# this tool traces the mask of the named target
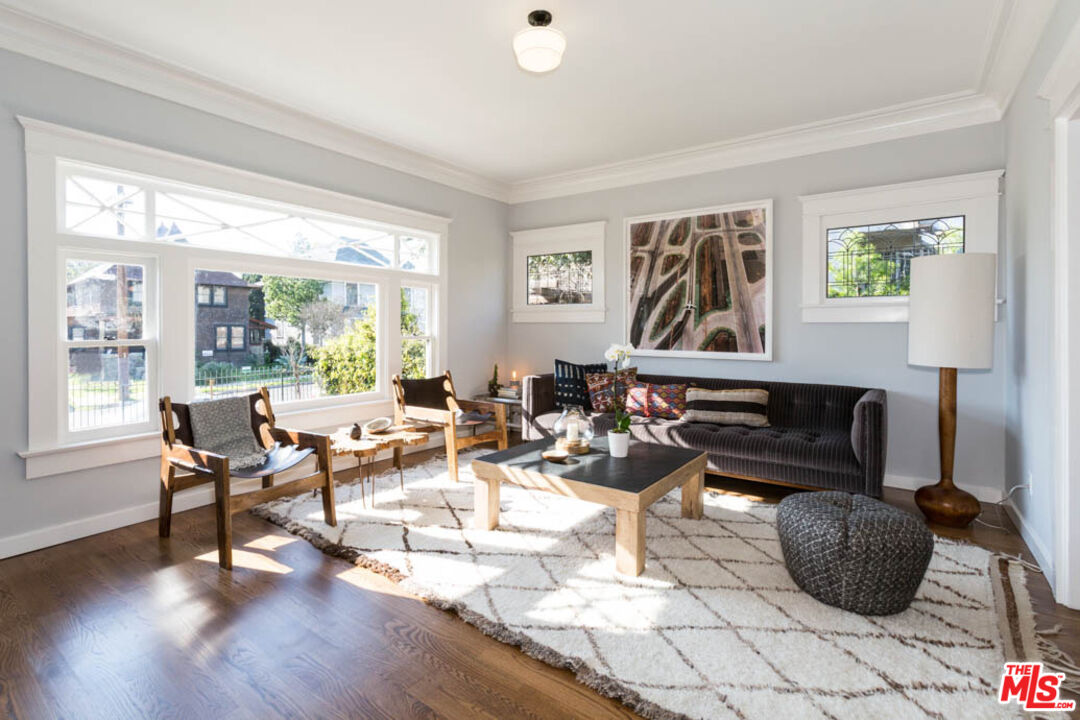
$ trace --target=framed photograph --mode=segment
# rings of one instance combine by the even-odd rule
[[[512,315],[514,322],[603,322],[606,314],[604,295],[604,246],[606,222],[600,221],[573,225],[512,232],[513,250],[513,296]]]
[[[626,334],[637,355],[771,361],[772,355],[772,199],[632,218],[625,220],[626,273],[627,277]]]

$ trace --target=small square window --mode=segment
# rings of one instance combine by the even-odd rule
[[[228,326],[218,326],[216,329],[216,349],[221,350],[228,350]]]

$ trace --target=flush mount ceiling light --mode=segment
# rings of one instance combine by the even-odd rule
[[[516,33],[513,40],[513,47],[519,66],[526,71],[537,73],[550,72],[559,66],[566,44],[566,39],[560,31],[549,27],[552,20],[552,14],[545,10],[534,10],[528,16],[529,27]]]

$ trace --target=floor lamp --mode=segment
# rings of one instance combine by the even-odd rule
[[[988,369],[992,367],[996,276],[996,255],[989,253],[964,253],[921,257],[911,260],[908,351],[908,364],[939,368],[939,408],[938,419],[941,480],[937,484],[921,487],[915,494],[915,502],[930,522],[952,527],[965,528],[982,510],[976,497],[954,486],[953,474],[956,428],[957,369]]]

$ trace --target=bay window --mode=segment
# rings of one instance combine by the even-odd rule
[[[187,158],[22,118],[27,137],[30,361],[31,408],[27,476],[151,455],[156,450],[157,398],[167,394],[180,401],[244,394],[268,386],[279,414],[295,413],[308,427],[323,428],[391,412],[389,378],[394,372],[421,377],[444,369],[444,244],[449,220]],[[87,459],[81,448],[128,442],[124,450]],[[38,460],[61,451],[66,460]]]

